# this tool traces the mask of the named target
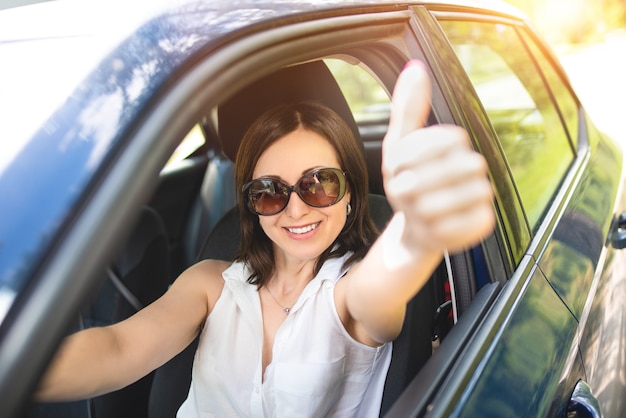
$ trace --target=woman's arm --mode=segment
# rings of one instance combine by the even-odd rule
[[[476,244],[492,230],[495,220],[492,201],[492,191],[487,175],[487,167],[483,157],[472,150],[467,133],[457,126],[443,125],[424,128],[430,108],[430,81],[421,63],[413,63],[402,72],[394,89],[390,126],[383,143],[383,179],[387,197],[395,212],[390,223],[364,259],[339,282],[336,298],[340,314],[344,305],[344,322],[354,337],[363,342],[371,344],[381,343],[394,339],[400,332],[404,318],[406,303],[422,288],[440,261],[444,250],[455,252]]]
[[[86,329],[68,337],[62,344],[41,382],[36,398],[41,401],[75,400],[94,396],[116,390],[134,382],[166,362],[186,347],[197,335],[208,314],[218,299],[223,287],[222,273],[228,264],[218,261],[204,261],[191,267],[182,274],[161,298],[126,320],[106,327]]]

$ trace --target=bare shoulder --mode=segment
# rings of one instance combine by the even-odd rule
[[[172,286],[172,289],[177,288],[193,288],[197,292],[201,292],[206,294],[209,310],[215,305],[221,294],[224,284],[222,274],[232,263],[221,260],[203,260],[191,266],[181,274]]]
[[[189,267],[183,274],[189,274],[200,275],[209,280],[217,278],[222,279],[222,274],[232,263],[232,262],[220,260],[211,260],[203,260],[196,263]]]

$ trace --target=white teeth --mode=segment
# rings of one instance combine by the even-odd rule
[[[296,234],[303,234],[309,232],[313,230],[319,226],[319,222],[305,227],[297,228],[287,228],[291,233]]]

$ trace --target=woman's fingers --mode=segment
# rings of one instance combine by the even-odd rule
[[[427,121],[430,110],[431,90],[430,80],[422,62],[417,60],[410,60],[400,75],[394,88],[389,127],[383,143],[394,142],[401,139],[405,136],[414,131],[425,126]]]
[[[477,171],[481,173],[485,170],[484,158],[469,148],[469,142],[465,130],[451,125],[436,125],[428,128],[423,128],[411,133],[387,148],[385,158],[387,162],[387,191],[398,192],[408,189],[416,192],[441,186]]]

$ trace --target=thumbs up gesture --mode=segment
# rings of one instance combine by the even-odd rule
[[[402,225],[401,241],[405,248],[412,250],[439,251],[446,249],[453,252],[475,245],[493,229],[495,219],[492,202],[493,192],[487,176],[487,166],[484,157],[472,150],[467,132],[459,127],[451,125],[440,125],[425,127],[430,109],[431,89],[430,80],[422,63],[418,61],[410,61],[400,75],[393,93],[390,125],[383,143],[383,158],[382,163],[383,183],[387,197]]]

